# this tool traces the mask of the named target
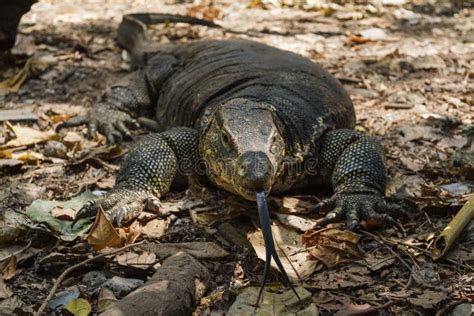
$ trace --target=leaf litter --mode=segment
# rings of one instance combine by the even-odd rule
[[[0,206],[7,217],[0,220],[9,229],[1,231],[2,294],[6,297],[0,304],[0,313],[37,310],[51,288],[59,270],[85,260],[94,254],[92,246],[104,253],[110,252],[110,243],[116,246],[147,238],[150,244],[108,257],[99,263],[90,263],[86,268],[104,271],[108,280],[119,275],[146,280],[166,257],[184,251],[198,258],[215,276],[206,295],[217,297],[202,308],[207,311],[229,311],[234,296],[218,294],[240,291],[242,286],[259,284],[262,245],[255,227],[255,208],[209,190],[203,192],[172,193],[162,200],[158,212],[144,212],[139,220],[119,230],[111,228],[106,219],[96,226],[91,244],[81,240],[90,223],[85,223],[82,232],[68,231],[71,219],[79,207],[48,205],[46,201],[72,201],[85,189],[107,190],[111,188],[121,159],[129,145],[105,147],[104,137],[86,140],[84,127],[55,132],[56,125],[71,117],[84,114],[90,106],[102,98],[107,85],[128,69],[110,33],[115,29],[124,10],[181,13],[213,20],[237,31],[251,31],[245,37],[299,53],[320,63],[343,82],[355,103],[359,128],[379,138],[386,150],[389,175],[389,195],[404,199],[407,216],[400,219],[407,236],[390,228],[358,232],[357,238],[344,230],[344,226],[335,226],[324,232],[313,230],[314,223],[324,214],[307,214],[324,194],[300,192],[296,195],[269,199],[280,256],[288,265],[287,272],[297,270],[305,281],[298,289],[306,291],[320,314],[373,313],[379,311],[390,313],[429,313],[442,310],[447,312],[472,302],[472,224],[468,226],[445,256],[436,262],[432,262],[430,250],[437,236],[473,194],[472,89],[472,10],[454,2],[435,5],[430,1],[251,1],[247,6],[224,2],[212,4],[153,4],[140,0],[130,4],[101,3],[92,7],[84,1],[77,0],[68,5],[42,0],[23,18],[15,54],[33,56],[35,51],[43,55],[49,67],[40,75],[26,79],[20,68],[28,62],[24,59],[0,76],[4,84],[18,72],[16,91],[0,95],[1,109],[27,111],[29,119],[4,123],[0,130]],[[203,38],[226,38],[238,36],[224,31],[184,25],[155,27],[153,37],[162,42],[182,42]],[[104,289],[84,290],[70,308],[78,313],[89,310],[83,299],[95,309],[104,310],[117,299]],[[253,302],[252,286],[247,294],[237,295],[238,307]],[[82,275],[74,276],[59,290],[67,292],[70,284],[83,285]],[[236,247],[230,240],[246,239],[249,235],[252,246]],[[280,309],[277,298],[281,290],[276,289],[267,299]],[[237,217],[251,217],[249,222]]]

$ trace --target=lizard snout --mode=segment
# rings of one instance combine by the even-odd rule
[[[243,154],[238,158],[236,184],[241,190],[239,191],[251,191],[260,190],[268,192],[272,186],[274,174],[274,168],[268,156],[263,151],[251,151]]]

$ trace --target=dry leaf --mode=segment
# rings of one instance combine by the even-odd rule
[[[349,40],[357,44],[363,44],[371,41],[371,39],[370,39],[355,35],[350,35],[349,38]]]
[[[37,152],[31,151],[25,151],[27,152],[23,152],[13,153],[12,158],[13,159],[14,159],[26,162],[35,163],[33,162],[43,161],[45,158],[46,157],[42,154]]]
[[[102,208],[100,207],[94,223],[89,234],[87,235],[85,239],[94,250],[97,251],[107,247],[115,248],[119,247],[123,245],[125,241],[119,234],[108,219],[105,214]]]
[[[425,289],[421,294],[416,296],[417,297],[408,297],[408,301],[412,304],[414,305],[423,307],[425,309],[431,309],[435,307],[437,305],[448,298],[446,294],[443,292],[436,292],[432,290],[428,289]]]
[[[98,313],[102,313],[109,309],[117,300],[117,298],[115,297],[113,292],[107,288],[103,287],[102,287],[99,292],[97,304],[97,311]]]
[[[395,256],[391,255],[391,256],[382,255],[384,256],[379,255],[375,252],[372,252],[367,255],[364,261],[365,261],[367,267],[372,271],[377,271],[383,268],[385,268],[391,265],[395,262],[396,262]]]
[[[294,228],[300,231],[304,232],[314,228],[315,226],[318,222],[314,220],[308,219],[301,217],[293,215],[289,215],[285,214],[276,213],[274,214],[278,217],[277,218],[282,224],[292,228]]]
[[[50,118],[51,122],[55,124],[58,123],[65,121],[73,117],[73,115],[67,114],[59,114],[55,115],[52,115]]]
[[[313,273],[316,267],[317,261],[311,259],[311,257],[300,241],[301,238],[300,234],[283,226],[272,225],[272,231],[276,246],[277,253],[290,279],[296,281],[300,278],[305,279]],[[260,259],[265,260],[266,249],[264,243],[263,236],[261,230],[257,230],[247,236],[255,251]],[[274,268],[279,269],[273,259],[271,263]]]
[[[11,150],[1,150],[0,153],[0,158],[4,158],[11,159],[13,158],[13,154]]]
[[[146,251],[131,251],[125,252],[120,254],[115,257],[116,262],[123,266],[135,267],[137,268],[146,270],[147,269],[156,262],[156,256],[154,253]]]
[[[48,65],[43,61],[37,57],[31,56],[27,61],[23,68],[17,73],[11,77],[1,82],[0,83],[0,96],[10,92],[17,92],[24,82],[31,77],[38,74],[42,72],[46,69]]]
[[[306,283],[312,288],[326,290],[338,290],[350,288],[361,288],[365,286],[368,286],[374,283],[374,279],[371,277],[370,272],[366,267],[355,265],[348,265],[330,270],[325,270],[319,273],[314,274]]]
[[[113,188],[115,184],[116,178],[115,176],[110,176],[112,177],[103,178],[99,180],[96,184],[97,188],[102,189],[109,189]]]
[[[298,315],[318,315],[318,310],[311,298],[312,294],[301,286],[295,287],[295,289],[301,299],[301,300],[289,289],[281,293],[274,291],[268,291],[268,287],[264,292],[262,301],[256,314],[255,303],[259,291],[259,287],[249,287],[245,288],[232,305],[226,314],[227,315],[235,316],[242,315],[277,315],[281,316]]]
[[[51,210],[51,215],[56,218],[62,220],[73,221],[76,213],[75,209],[69,208],[56,207]]]
[[[145,235],[150,238],[155,238],[155,239],[159,238],[164,235],[170,223],[170,219],[161,219],[155,218],[155,219],[148,221],[144,226],[140,228],[141,233]]]
[[[330,268],[334,267],[341,263],[349,262],[362,259],[364,257],[357,243],[361,239],[359,235],[348,230],[341,231],[340,229],[334,228],[329,228],[317,231],[307,231],[303,237],[303,242],[307,248],[310,254]]]
[[[12,296],[12,292],[11,291],[7,286],[4,281],[3,278],[0,278],[0,299],[4,299],[8,298]]]
[[[318,307],[323,308],[331,312],[331,314],[338,315],[365,315],[374,309],[371,305],[366,303],[361,305],[357,304],[350,298],[346,296],[333,294],[330,292],[322,291],[313,297],[313,298]]]
[[[9,258],[7,263],[4,266],[2,262],[3,268],[1,272],[2,276],[2,279],[6,280],[10,280],[11,278],[15,276],[16,272],[17,262],[17,257],[14,255]]]
[[[307,213],[309,209],[310,209],[319,202],[319,199],[314,196],[310,195],[304,195],[300,196],[294,196],[284,197],[280,200],[276,199],[276,200],[279,205],[279,210],[284,213],[295,214],[302,214]]]
[[[2,149],[14,147],[27,146],[45,142],[49,140],[57,139],[58,135],[52,130],[45,131],[41,131],[28,127],[13,125],[5,121],[5,128],[13,132],[16,137],[0,147]]]
[[[80,146],[79,146],[83,140],[83,139],[78,133],[72,132],[68,132],[63,139],[63,143],[70,149],[75,148],[80,149]]]
[[[211,5],[200,4],[196,5],[195,5],[188,8],[186,15],[191,17],[198,18],[210,21],[212,21],[220,16],[220,9],[217,8]]]

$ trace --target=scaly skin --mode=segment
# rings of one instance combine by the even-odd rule
[[[324,180],[333,184],[335,196],[317,207],[328,206],[332,209],[323,223],[346,219],[350,228],[356,228],[360,219],[374,218],[389,223],[393,222],[387,214],[387,206],[384,201],[386,175],[382,150],[375,140],[352,130],[355,121],[352,103],[340,84],[325,71],[305,58],[264,45],[247,41],[204,41],[175,47],[174,55],[170,55],[170,49],[150,57],[146,66],[123,79],[114,85],[106,102],[94,107],[88,121],[90,134],[98,130],[106,135],[109,142],[119,142],[132,136],[128,128],[137,124],[136,118],[141,115],[150,115],[155,107],[156,119],[164,131],[174,126],[174,133],[165,132],[151,137],[138,145],[125,161],[115,189],[100,200],[111,216],[125,209],[125,218],[130,219],[138,214],[144,200],[153,196],[157,199],[167,193],[178,170],[178,160],[185,160],[192,166],[206,166],[206,175],[213,185],[254,201],[255,190],[263,190],[267,193],[280,194],[293,189],[313,185],[313,179]],[[129,196],[128,191],[140,191],[141,200],[133,203],[115,196]],[[96,210],[97,203],[87,206],[82,214],[92,215]],[[158,178],[165,184],[156,185]],[[128,166],[141,169],[141,173]]]
[[[249,200],[254,200],[263,194],[280,194],[293,189],[312,187],[318,182],[332,182],[334,196],[316,206],[331,209],[320,224],[346,219],[349,229],[356,229],[361,219],[373,219],[390,224],[395,223],[388,213],[395,207],[384,202],[386,173],[382,149],[375,139],[354,131],[355,115],[351,100],[338,81],[323,69],[306,58],[262,44],[244,40],[202,41],[182,45],[158,47],[155,54],[143,53],[144,42],[130,47],[135,60],[146,60],[146,64],[113,87],[106,103],[95,106],[88,121],[90,134],[100,130],[110,142],[120,142],[123,137],[130,137],[129,126],[136,125],[136,118],[154,112],[156,120],[164,132],[151,135],[130,152],[121,169],[115,187],[106,196],[88,203],[77,214],[76,219],[96,214],[99,204],[105,209],[109,217],[118,225],[137,216],[148,201],[153,205],[159,205],[158,199],[167,193],[178,175],[200,174],[206,176],[211,184]],[[264,235],[272,236],[268,223],[263,227]],[[83,118],[63,125],[70,126],[83,123]],[[276,255],[274,249],[267,249],[267,257]],[[260,215],[266,212],[263,204],[259,203]],[[134,38],[125,35],[118,38]]]

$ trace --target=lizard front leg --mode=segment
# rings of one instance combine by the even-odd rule
[[[88,126],[88,137],[93,138],[98,130],[107,138],[108,143],[120,143],[124,138],[131,139],[131,133],[129,128],[138,128],[139,124],[136,118],[140,116],[152,117],[154,111],[153,107],[156,103],[159,94],[159,90],[163,83],[174,70],[177,61],[173,56],[165,54],[158,54],[149,60],[147,65],[143,69],[133,72],[122,78],[112,85],[105,101],[94,105],[87,116],[83,116],[75,117],[58,125],[57,129],[87,124]]]
[[[178,173],[188,173],[193,171],[193,167],[198,159],[198,132],[194,129],[183,127],[177,127],[162,133],[153,134],[149,135],[135,146],[127,156],[118,174],[115,187],[104,196],[86,203],[78,212],[73,223],[82,218],[95,216],[99,208],[102,207],[110,220],[117,226],[138,216],[144,207],[144,203],[150,200],[155,202],[168,192]],[[182,170],[184,165],[188,170]]]
[[[352,230],[357,228],[361,219],[371,219],[385,224],[398,225],[388,213],[393,212],[399,212],[400,208],[396,205],[386,203],[384,197],[387,177],[383,150],[379,143],[373,138],[350,129],[338,129],[327,133],[323,136],[320,149],[320,160],[323,176],[330,178],[335,192],[332,197],[319,203],[315,208],[327,207],[332,209],[318,225],[322,226],[328,223],[346,219],[348,228]]]

